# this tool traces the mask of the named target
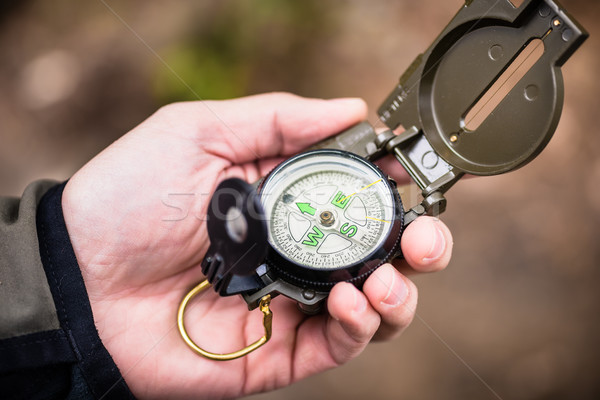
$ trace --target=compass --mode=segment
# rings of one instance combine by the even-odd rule
[[[272,298],[282,295],[296,301],[303,312],[317,313],[335,284],[344,281],[361,288],[367,277],[379,266],[401,255],[399,245],[404,228],[419,216],[440,214],[446,207],[445,193],[466,174],[486,176],[505,173],[524,166],[541,152],[554,134],[561,114],[564,87],[560,68],[589,35],[555,0],[526,0],[517,8],[508,0],[468,0],[427,50],[416,58],[378,109],[379,120],[389,129],[377,133],[369,122],[360,123],[281,163],[255,186],[235,178],[223,181],[216,189],[209,206],[207,226],[211,245],[202,263],[202,271],[207,278],[186,295],[179,308],[178,319],[180,334],[193,350],[208,358],[222,360],[240,357],[261,346],[270,338],[272,315],[268,306]],[[264,315],[265,336],[241,351],[223,355],[206,352],[193,343],[185,331],[183,314],[190,299],[211,285],[222,296],[241,295],[250,309],[260,308]],[[391,154],[407,172],[421,191],[422,201],[411,207],[404,207],[393,181],[372,162]]]
[[[348,281],[358,285],[376,268],[396,255],[403,224],[403,208],[394,182],[372,163],[349,152],[329,149],[307,151],[286,161],[273,170],[258,188],[268,227],[268,240],[270,247],[266,262],[284,279],[317,289],[325,289],[340,281]]]

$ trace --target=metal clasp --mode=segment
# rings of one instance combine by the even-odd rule
[[[211,286],[209,280],[204,280],[187,293],[183,299],[179,307],[177,317],[179,332],[186,343],[193,351],[202,356],[209,359],[219,361],[224,361],[231,360],[242,357],[257,349],[266,343],[271,338],[272,330],[272,313],[269,307],[271,299],[271,295],[266,295],[261,298],[259,305],[260,310],[263,314],[263,325],[265,329],[265,334],[260,339],[244,348],[234,352],[221,354],[207,351],[199,347],[189,336],[185,328],[184,319],[184,312],[189,302],[196,296]]]

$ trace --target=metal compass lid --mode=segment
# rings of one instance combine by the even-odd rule
[[[491,175],[503,173],[523,166],[540,153],[553,135],[559,120],[563,101],[563,82],[560,68],[588,36],[583,28],[554,0],[527,0],[517,9],[507,0],[472,0],[467,2],[427,50],[417,58],[400,79],[400,83],[378,110],[381,120],[393,130],[401,125],[408,130],[412,128],[422,132],[436,153],[450,165],[464,172],[479,175]]]

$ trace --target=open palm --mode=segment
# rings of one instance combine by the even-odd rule
[[[375,334],[382,339],[393,337],[410,323],[416,306],[416,287],[390,265],[382,266],[367,280],[362,293],[346,283],[336,285],[328,300],[328,313],[309,318],[298,311],[292,302],[282,297],[273,300],[273,338],[264,347],[244,358],[226,362],[211,361],[198,356],[185,345],[176,328],[176,310],[184,294],[203,277],[199,265],[209,245],[204,220],[211,192],[224,178],[236,176],[253,183],[284,158],[302,150],[311,144],[364,119],[366,115],[364,102],[354,99],[322,100],[306,99],[286,94],[269,94],[228,101],[179,103],[164,107],[92,160],[69,181],[62,199],[65,221],[84,279],[100,336],[135,396],[145,398],[214,398],[233,397],[281,387],[310,375],[341,364],[358,355]],[[260,311],[249,312],[240,296],[223,298],[210,291],[196,298],[186,313],[188,331],[198,344],[213,352],[227,352],[241,348],[261,337],[263,329]],[[451,248],[451,235],[443,224],[430,218],[420,218],[404,234],[402,246],[408,265],[419,271],[439,270],[448,264]]]

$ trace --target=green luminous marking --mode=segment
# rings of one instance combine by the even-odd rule
[[[311,206],[310,203],[296,203],[296,204],[301,212],[304,214],[309,214],[313,216],[315,215],[316,209]]]
[[[351,225],[348,223],[344,223],[340,228],[340,232],[344,235],[346,235],[350,238],[356,235],[358,229],[356,225]]]
[[[314,226],[313,227],[313,232],[308,233],[307,237],[308,238],[301,243],[309,246],[316,247],[318,244],[318,240],[323,238],[324,235],[322,231],[320,231],[318,227]]]
[[[345,209],[348,204],[350,200],[351,196],[345,196],[340,190],[334,197],[332,201],[331,202],[333,205],[342,209]]]

